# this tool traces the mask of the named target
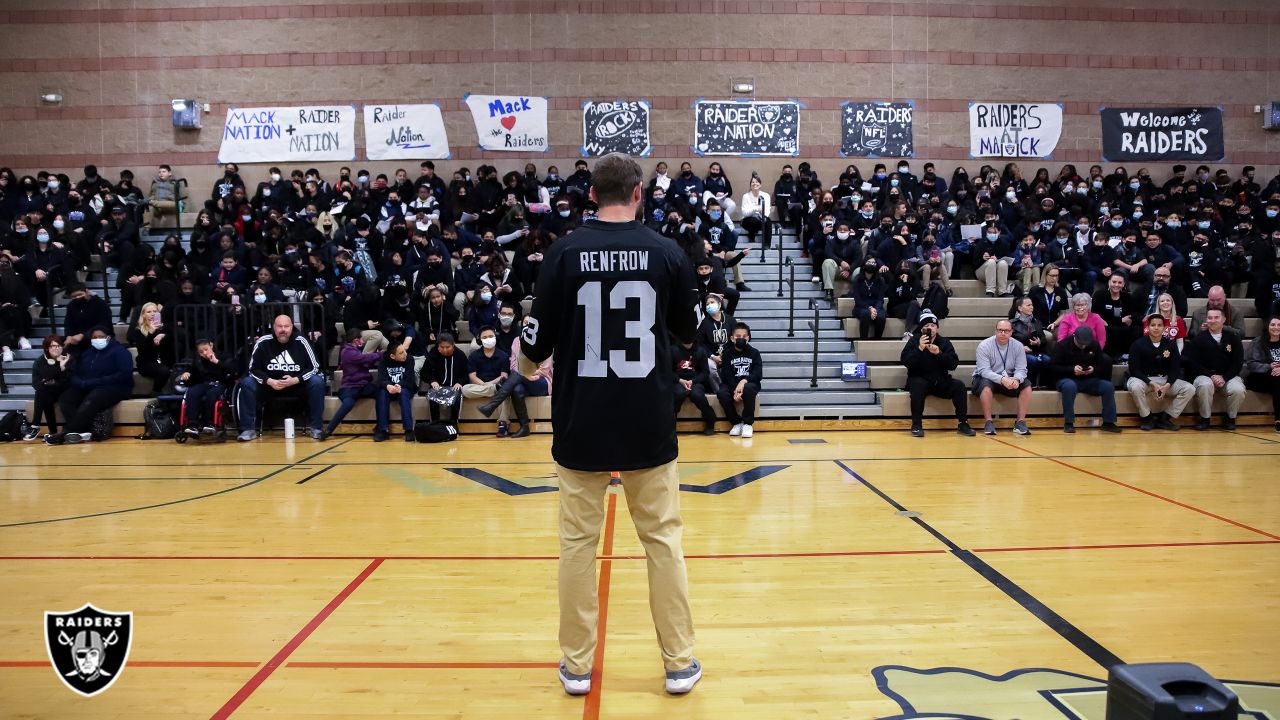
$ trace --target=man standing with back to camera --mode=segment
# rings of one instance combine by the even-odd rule
[[[643,171],[630,157],[615,153],[603,157],[594,168],[589,196],[599,207],[598,216],[550,248],[543,263],[532,308],[521,339],[523,375],[554,353],[555,366],[566,370],[552,398],[553,454],[560,481],[559,638],[563,654],[558,675],[567,694],[584,695],[590,691],[592,666],[597,643],[598,604],[595,562],[611,471],[620,471],[630,513],[647,558],[650,605],[666,673],[666,692],[685,694],[701,679],[701,666],[692,654],[694,638],[683,553],[675,415],[670,392],[675,380],[669,331],[682,345],[691,345],[695,337],[696,280],[688,258],[677,246],[635,220],[642,198]]]

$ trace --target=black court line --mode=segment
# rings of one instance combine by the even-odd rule
[[[116,515],[181,504],[209,498],[243,489],[263,482],[281,473],[285,472],[305,463],[309,460],[356,438],[351,438],[319,451],[299,461],[285,465],[267,474],[233,487],[214,492],[187,498],[149,505],[75,516],[21,522],[17,523],[0,524],[0,529],[6,528],[27,526]]]
[[[315,478],[336,467],[336,464],[331,464],[319,470],[314,472],[296,483],[298,485],[306,483]]]
[[[1231,434],[1246,438],[1252,439],[1273,444],[1280,444],[1280,439],[1275,439],[1254,435],[1241,431],[1225,431]]]
[[[969,551],[961,548],[918,516],[910,518],[913,522],[944,544],[952,554],[1091,659],[1106,669],[1124,663],[1120,658],[986,562]],[[897,510],[906,511],[905,507],[855,472],[840,460],[834,460],[836,464],[846,473]]]

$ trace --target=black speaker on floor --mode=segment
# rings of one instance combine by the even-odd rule
[[[1106,712],[1106,720],[1236,720],[1239,714],[1239,699],[1235,694],[1200,668],[1190,663],[1149,663],[1145,664],[1123,664],[1112,667],[1109,672]]]

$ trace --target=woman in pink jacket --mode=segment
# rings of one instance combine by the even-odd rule
[[[1106,324],[1098,314],[1091,312],[1092,297],[1085,293],[1078,293],[1071,297],[1072,313],[1064,313],[1059,322],[1056,339],[1060,342],[1072,336],[1077,328],[1083,326],[1090,328],[1100,346],[1105,346],[1106,338]]]

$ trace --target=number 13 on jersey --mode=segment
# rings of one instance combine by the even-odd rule
[[[618,281],[608,294],[609,310],[626,313],[630,299],[638,300],[638,317],[619,318],[617,313],[605,314],[602,282],[588,281],[579,288],[577,302],[584,312],[584,358],[578,361],[577,373],[580,377],[605,378],[610,370],[619,378],[645,378],[653,371],[655,364],[655,351],[656,291],[647,281]],[[623,344],[630,345],[630,341],[639,341],[639,357],[635,359],[628,358],[628,349]],[[623,318],[621,329],[612,324],[605,328],[606,317],[615,323]]]

